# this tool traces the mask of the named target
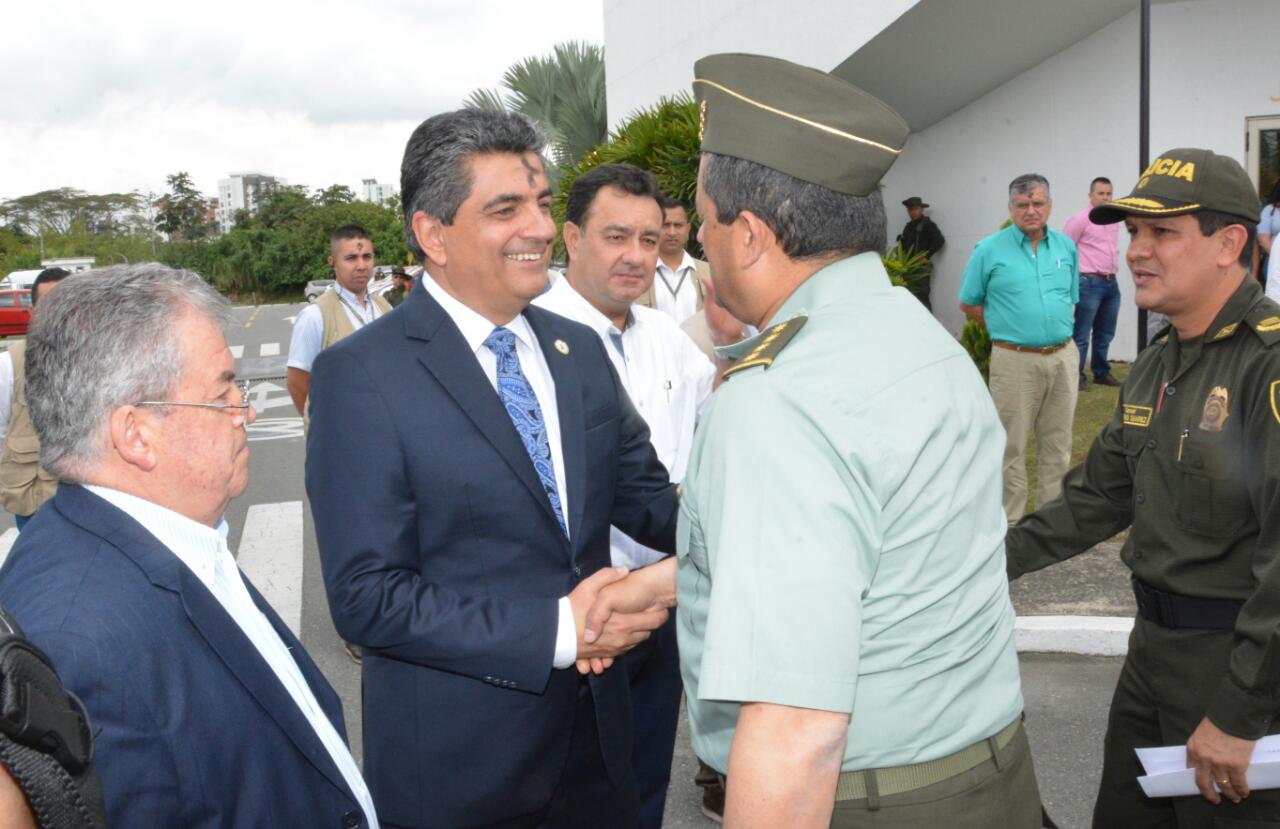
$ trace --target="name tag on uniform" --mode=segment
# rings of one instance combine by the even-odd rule
[[[1127,426],[1133,426],[1141,428],[1147,428],[1151,421],[1153,415],[1153,411],[1152,407],[1125,404],[1123,408],[1123,424]]]

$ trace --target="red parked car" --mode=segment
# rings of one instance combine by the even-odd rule
[[[0,336],[26,335],[31,316],[31,292],[26,289],[0,289]]]

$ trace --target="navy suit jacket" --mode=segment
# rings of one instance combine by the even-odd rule
[[[420,827],[474,827],[537,811],[548,804],[565,765],[580,682],[576,670],[552,670],[560,598],[609,562],[610,523],[655,549],[673,550],[677,503],[673,487],[595,332],[535,306],[525,311],[554,379],[564,463],[571,543],[559,526],[531,461],[497,394],[458,328],[426,290],[418,288],[395,311],[320,353],[313,367],[306,475],[331,611],[338,633],[367,649],[363,664],[364,762],[380,817],[392,824]],[[590,680],[605,763],[616,786],[631,786],[629,689],[625,669],[616,668]]]
[[[81,697],[90,715],[95,736],[95,765],[101,777],[109,827],[367,827],[362,809],[305,716],[248,638],[191,570],[132,518],[85,488],[64,484],[23,530],[0,574],[0,603],[10,611],[29,637],[50,656],[66,688]],[[249,594],[292,652],[313,693],[340,734],[345,734],[340,701],[295,637],[246,579]]]

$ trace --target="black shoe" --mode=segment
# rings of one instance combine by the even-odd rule
[[[358,665],[362,664],[362,650],[360,646],[349,643],[344,643],[345,651],[347,655],[354,663]]]
[[[706,817],[718,824],[722,824],[725,804],[725,789],[718,783],[703,787],[703,793],[701,811]]]
[[[1087,381],[1083,376],[1079,378],[1078,390],[1083,392],[1088,390]]]
[[[1095,385],[1113,387],[1120,387],[1122,384],[1111,375],[1109,374],[1102,377],[1095,377],[1094,381]]]

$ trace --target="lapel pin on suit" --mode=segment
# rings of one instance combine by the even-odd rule
[[[570,352],[570,347],[563,339],[556,339],[554,342],[554,348],[561,354],[567,356]]]

